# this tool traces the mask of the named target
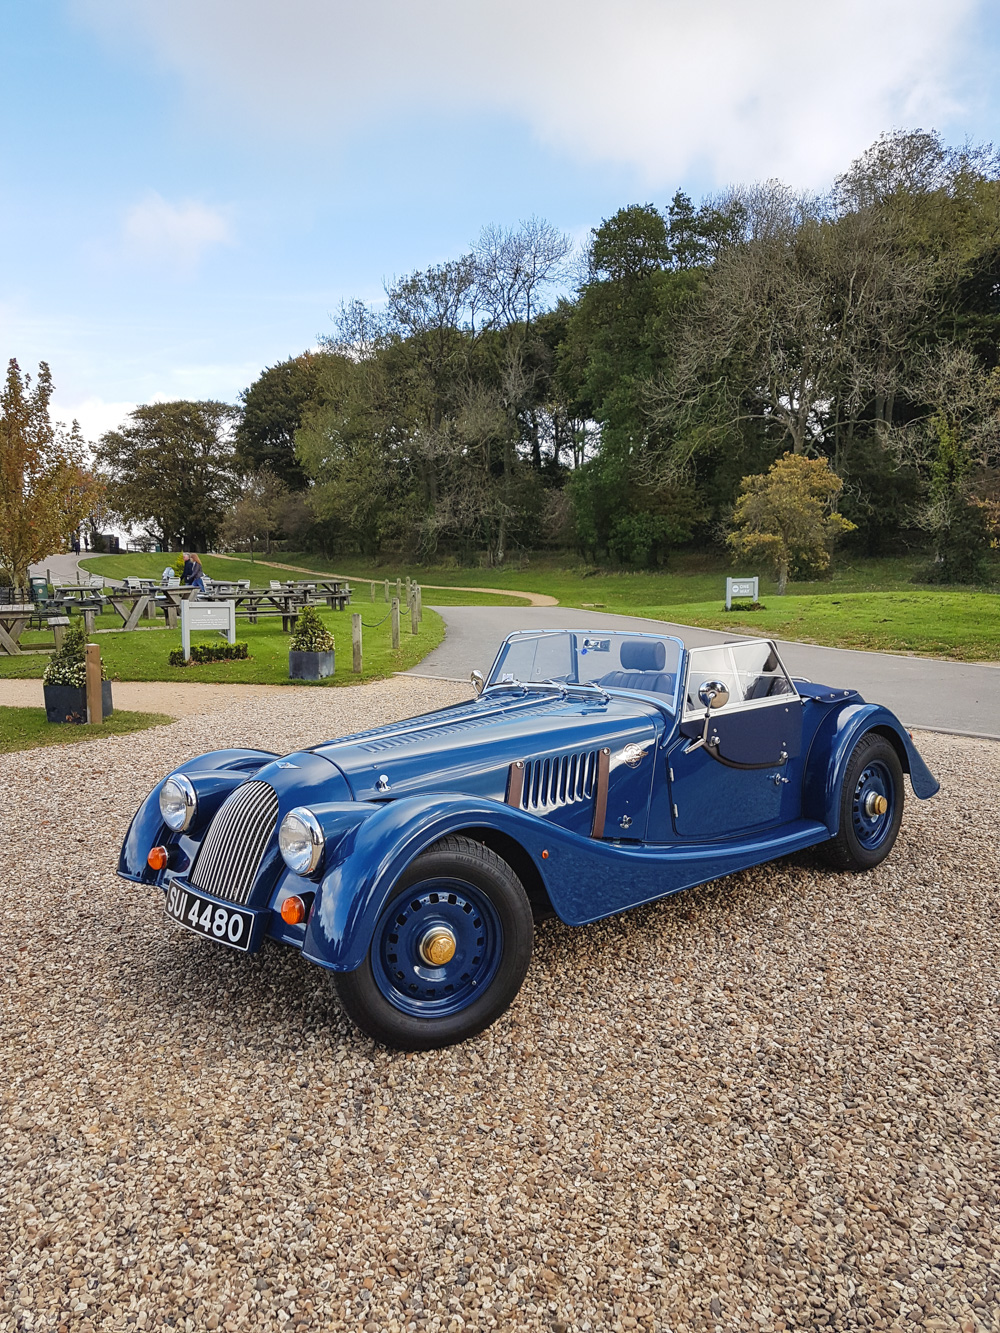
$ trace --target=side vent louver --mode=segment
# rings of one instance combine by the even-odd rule
[[[520,808],[531,811],[546,811],[594,798],[598,773],[598,751],[578,753],[525,762]]]

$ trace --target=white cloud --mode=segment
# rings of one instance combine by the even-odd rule
[[[222,212],[194,200],[173,204],[154,191],[149,191],[144,198],[127,211],[123,226],[123,236],[127,252],[135,258],[165,266],[181,273],[189,273],[195,269],[206,250],[215,245],[232,243],[230,223]]]
[[[133,402],[111,402],[92,395],[78,402],[53,401],[50,406],[50,419],[68,427],[74,419],[79,423],[84,439],[91,443],[96,442],[106,431],[118,429],[137,404]]]
[[[823,185],[884,128],[939,123],[952,115],[979,0],[757,0],[620,0],[612,7],[604,0],[387,0],[218,0],[76,0],[76,8],[116,40],[138,29],[164,64],[182,73],[202,109],[216,118],[236,113],[259,129],[330,138],[379,114],[389,117],[437,110],[465,117],[478,110],[499,110],[525,119],[542,139],[583,159],[631,164],[654,185],[669,185],[693,171],[721,182],[778,174],[799,185]]]

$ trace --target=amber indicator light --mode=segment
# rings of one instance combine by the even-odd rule
[[[296,895],[292,895],[284,900],[280,910],[282,918],[288,925],[298,925],[306,920],[306,905],[302,898]]]
[[[543,859],[548,859],[549,855],[549,854],[548,850],[543,850],[541,854]]]
[[[156,871],[159,871],[167,867],[168,862],[168,852],[166,848],[162,846],[154,846],[148,854],[147,861],[150,868]]]

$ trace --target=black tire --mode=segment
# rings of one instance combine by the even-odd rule
[[[522,885],[510,866],[484,845],[462,835],[448,836],[415,859],[399,879],[377,923],[365,961],[353,972],[332,974],[334,988],[348,1016],[361,1029],[382,1044],[402,1050],[429,1050],[462,1042],[481,1032],[505,1011],[519,991],[531,959],[533,940],[532,910]],[[431,933],[442,928],[455,944],[454,956],[439,967],[428,965],[418,950]]]
[[[904,800],[903,769],[896,749],[886,737],[875,732],[867,732],[858,740],[847,763],[841,790],[838,834],[820,847],[829,863],[838,869],[859,873],[877,866],[888,856],[896,840],[902,819]],[[880,795],[886,799],[888,808],[883,812],[870,811],[867,803]]]

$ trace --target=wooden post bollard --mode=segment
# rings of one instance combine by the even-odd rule
[[[401,594],[402,590],[401,585],[401,579],[397,576],[396,583],[396,596],[397,600],[401,600]]]
[[[417,604],[415,595],[410,597],[410,610],[411,632],[415,636],[418,632],[418,625]]]
[[[375,583],[373,579],[369,584],[370,588],[370,599],[373,604],[375,601]]]
[[[400,611],[398,597],[391,600],[391,644],[393,649],[398,649],[400,646]]]
[[[411,599],[411,580],[409,576],[407,576],[405,581],[406,585],[406,599],[408,606]]]
[[[390,596],[389,581],[387,578],[384,582],[384,599],[387,604],[390,600]]]
[[[422,592],[421,587],[418,583],[416,586],[416,600],[418,621],[422,623]]]
[[[352,631],[353,673],[362,673],[362,622],[360,613],[352,613]]]
[[[99,725],[103,723],[102,679],[100,648],[95,644],[86,644],[86,692],[87,718],[89,723]]]

